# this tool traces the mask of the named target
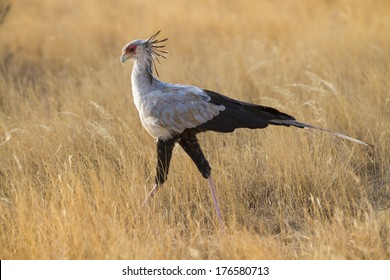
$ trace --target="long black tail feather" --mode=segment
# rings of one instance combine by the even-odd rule
[[[223,105],[226,109],[220,112],[220,114],[209,121],[197,127],[198,131],[213,131],[226,133],[227,132],[231,132],[238,128],[242,128],[257,129],[264,128],[270,125],[292,126],[305,129],[309,129],[329,133],[335,136],[343,138],[356,143],[369,146],[374,146],[365,142],[340,133],[336,132],[309,124],[299,122],[292,116],[273,108],[239,101],[209,90],[204,90],[211,98],[210,102],[217,105]]]
[[[329,133],[333,135],[353,142],[364,145],[372,147],[374,147],[374,145],[368,143],[357,139],[346,135],[341,133],[330,130],[320,127],[305,123],[299,122],[295,120],[280,120],[276,119],[270,121],[270,124],[277,125],[283,125],[292,126],[305,129],[309,129],[318,131],[323,132]]]

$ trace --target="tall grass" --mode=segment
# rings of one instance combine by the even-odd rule
[[[11,1],[11,9],[0,24],[0,259],[390,259],[390,203],[390,1],[349,0],[321,1],[205,1],[201,4],[190,1],[51,1]],[[372,149],[319,133],[290,128],[270,127],[264,130],[239,130],[231,134],[200,134],[200,142],[211,164],[227,230],[220,233],[207,185],[185,153],[179,148],[175,148],[169,180],[137,220],[132,217],[153,183],[155,163],[155,142],[142,127],[132,100],[130,82],[131,63],[122,67],[119,62],[122,46],[130,40],[147,37],[160,29],[169,39],[166,46],[170,56],[159,66],[160,78],[170,82],[192,84],[221,92],[232,97],[275,107],[301,120],[341,132],[374,144]],[[0,10],[9,2],[1,1]]]

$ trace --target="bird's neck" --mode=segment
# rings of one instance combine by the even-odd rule
[[[133,91],[137,91],[139,93],[145,93],[150,89],[153,84],[153,80],[155,79],[152,74],[152,59],[144,58],[139,58],[135,60],[132,73],[131,79],[132,81]]]

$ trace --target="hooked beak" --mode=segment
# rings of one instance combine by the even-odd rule
[[[121,63],[124,64],[129,58],[126,54],[122,54],[122,56],[120,58]]]

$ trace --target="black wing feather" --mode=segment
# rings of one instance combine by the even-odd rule
[[[237,100],[231,98],[209,90],[203,90],[211,98],[210,103],[217,105],[223,105],[226,109],[220,112],[219,115],[207,122],[197,127],[200,131],[205,131],[209,130],[219,132],[231,132],[238,128],[245,128],[254,129],[265,128],[270,124],[288,126],[294,125],[295,121],[295,118],[289,115],[270,107],[249,103]],[[296,125],[296,126],[300,127],[302,126]]]

